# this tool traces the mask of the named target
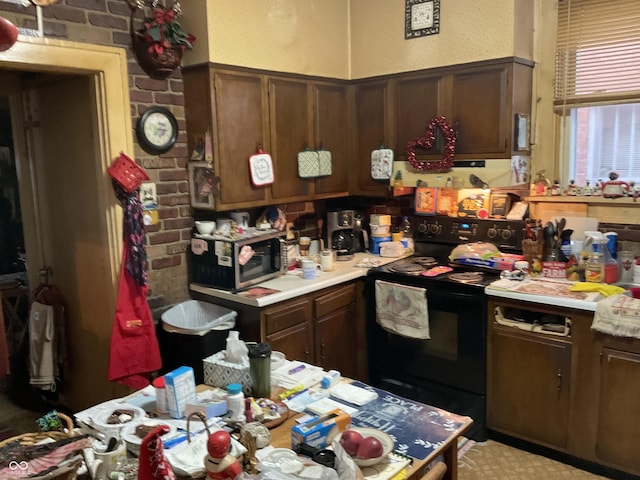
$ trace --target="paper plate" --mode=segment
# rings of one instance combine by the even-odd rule
[[[142,408],[126,403],[116,403],[107,405],[92,416],[92,422],[95,427],[102,431],[118,429],[122,429],[127,426],[138,424],[146,418],[146,413]],[[115,417],[120,419],[114,422]]]
[[[359,432],[363,438],[370,437],[375,437],[382,443],[383,449],[383,453],[381,456],[367,459],[360,459],[356,457],[351,457],[357,465],[361,467],[366,467],[374,465],[382,461],[394,448],[394,440],[385,432],[373,428],[363,427],[352,427],[348,430],[353,430]],[[339,432],[333,439],[339,442],[343,432]]]
[[[171,437],[178,432],[176,426],[171,424],[165,420],[159,419],[147,418],[138,423],[130,424],[123,428],[121,435],[122,439],[127,442],[129,449],[135,453],[139,452],[140,445],[141,445],[143,438],[136,434],[136,429],[141,426],[155,427],[159,425],[167,425],[169,428],[169,432],[162,436],[163,439]]]

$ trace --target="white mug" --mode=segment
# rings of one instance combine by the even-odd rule
[[[322,250],[320,257],[320,262],[323,271],[330,271],[334,269],[336,259],[336,255],[335,251],[331,250]]]
[[[322,265],[318,264],[312,260],[303,259],[301,263],[302,263],[302,279],[312,279],[316,278],[318,272],[322,270]]]

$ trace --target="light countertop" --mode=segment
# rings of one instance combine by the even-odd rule
[[[300,275],[285,274],[254,286],[278,290],[278,292],[258,298],[250,298],[241,296],[232,292],[203,286],[199,284],[191,283],[189,288],[193,291],[210,296],[213,302],[217,298],[257,307],[264,307],[349,281],[366,276],[368,269],[372,267],[384,265],[403,257],[393,258],[383,257],[367,253],[356,253],[352,260],[335,262],[336,268],[329,272],[320,272],[316,278],[310,280],[302,279]],[[368,267],[355,267],[360,262],[367,262]],[[301,270],[296,273],[301,274]]]

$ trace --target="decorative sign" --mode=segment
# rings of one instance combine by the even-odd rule
[[[359,427],[369,427],[381,430],[393,437],[395,441],[395,451],[421,460],[426,458],[446,441],[451,436],[464,427],[470,422],[470,418],[451,413],[441,409],[397,396],[384,390],[375,388],[355,380],[352,384],[358,387],[377,392],[378,398],[362,406],[356,407],[358,411],[352,415],[352,425]]]
[[[439,33],[440,19],[440,0],[405,0],[405,39],[415,38]]]

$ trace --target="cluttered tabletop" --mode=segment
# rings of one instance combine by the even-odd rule
[[[433,463],[446,464],[446,478],[457,478],[457,440],[472,424],[472,419],[405,398],[304,362],[288,360],[280,353],[267,351],[267,357],[261,357],[262,367],[256,367],[255,358],[247,363],[234,364],[223,359],[215,378],[207,377],[206,384],[196,385],[192,367],[181,367],[158,378],[163,380],[125,397],[111,400],[77,413],[75,417],[78,424],[93,437],[91,463],[94,474],[97,462],[107,478],[144,478],[133,476],[135,470],[143,471],[143,464],[150,461],[153,468],[170,468],[180,478],[234,478],[237,473],[246,472],[244,478],[269,479],[319,478],[328,480],[367,478],[421,478],[427,466]],[[232,357],[237,351],[232,344],[227,349]],[[265,387],[271,394],[263,397]]]

